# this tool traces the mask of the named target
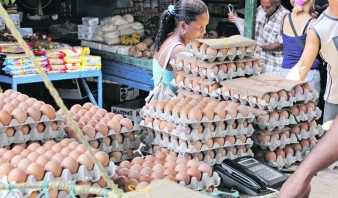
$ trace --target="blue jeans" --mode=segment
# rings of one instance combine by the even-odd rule
[[[338,114],[338,104],[333,104],[325,101],[324,111],[323,116],[323,123],[325,123],[325,122],[330,120],[334,120],[335,118]]]
[[[308,74],[307,75],[305,80],[304,81],[309,83],[313,89],[314,88],[320,95],[321,85],[320,80],[321,82],[320,74],[319,70],[309,70]],[[281,76],[287,76],[288,72],[289,74],[290,69],[287,69],[281,68],[279,74]]]

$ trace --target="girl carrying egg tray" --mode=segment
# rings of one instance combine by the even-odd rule
[[[169,60],[174,59],[177,53],[185,51],[185,46],[192,40],[203,38],[203,37],[206,32],[206,27],[209,22],[209,13],[206,4],[200,0],[180,0],[174,5],[170,5],[167,10],[164,11],[161,16],[159,32],[156,37],[155,42],[153,66],[153,74],[154,84],[157,85],[161,79],[161,73],[164,71],[162,82],[169,86],[176,93],[176,89],[170,83],[176,76],[178,71],[170,65]]]

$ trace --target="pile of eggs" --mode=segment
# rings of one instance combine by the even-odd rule
[[[158,152],[154,155],[156,156],[150,155],[145,156],[145,158],[139,157],[134,158],[131,162],[127,161],[124,161],[120,163],[113,178],[114,182],[121,188],[126,192],[130,191],[129,186],[136,186],[136,190],[141,189],[156,181],[161,179],[165,179],[170,180],[176,182],[184,182],[185,185],[189,185],[193,177],[197,179],[197,181],[201,181],[203,173],[207,173],[208,177],[212,177],[213,173],[212,168],[208,164],[200,162],[196,160],[188,160],[185,158],[180,156],[178,157],[173,154],[168,155],[162,152]]]
[[[182,98],[183,97],[178,97],[170,99],[158,100],[153,100],[145,107],[148,109],[153,109],[157,112],[161,112],[165,113],[168,112],[172,115],[178,115],[179,118],[186,117],[190,120],[200,121],[204,118],[210,121],[214,121],[216,114],[219,118],[224,120],[227,115],[229,115],[233,118],[236,118],[238,113],[240,113],[245,117],[247,117],[249,113],[251,108],[244,106],[240,104],[227,101],[221,101],[200,95],[199,96]]]
[[[0,148],[0,178],[7,176],[8,183],[16,182],[17,183],[21,183],[26,181],[28,176],[30,175],[34,176],[37,181],[43,181],[46,172],[51,172],[55,178],[60,177],[64,169],[69,169],[72,175],[73,174],[77,173],[80,166],[85,166],[89,171],[93,170],[94,164],[93,160],[91,159],[85,146],[76,142],[73,142],[68,139],[64,139],[58,143],[52,140],[49,140],[41,146],[38,142],[33,142],[26,147],[25,144],[15,145],[10,150],[5,148]],[[104,167],[109,166],[109,155],[103,152],[93,149],[95,156]]]
[[[122,115],[116,114],[109,112],[109,114],[106,110],[94,105],[91,103],[86,103],[82,105],[76,104],[70,108],[70,112],[73,118],[77,123],[79,127],[82,131],[84,136],[85,135],[91,139],[95,139],[97,133],[101,133],[103,136],[107,136],[111,130],[115,133],[120,133],[124,127],[129,131],[133,130],[133,125],[132,121],[128,118],[124,118]],[[69,124],[65,118],[65,123],[64,129],[68,136],[78,140],[77,136],[73,128]],[[63,112],[60,110],[61,114]]]
[[[24,136],[30,132],[30,127],[26,121],[29,116],[37,123],[41,122],[35,128],[40,132],[44,132],[45,127],[44,123],[40,121],[42,116],[44,115],[48,117],[48,119],[52,120],[56,118],[56,113],[54,107],[50,105],[36,99],[28,97],[26,94],[22,94],[9,89],[4,92],[5,93],[0,93],[0,121],[3,127],[6,127],[6,134],[9,138],[15,134],[14,124],[12,127],[12,120],[16,120],[15,125],[23,125],[21,129]],[[58,128],[57,122],[53,122],[51,125],[53,130],[56,131]]]

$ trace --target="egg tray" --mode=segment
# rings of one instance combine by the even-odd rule
[[[63,169],[60,177],[54,177],[53,173],[51,172],[46,172],[42,180],[42,181],[46,181],[50,182],[55,181],[62,181],[66,182],[73,181],[89,181],[96,182],[100,179],[101,175],[101,174],[98,167],[94,163],[94,166],[92,170],[88,170],[84,165],[79,166],[77,173],[74,174],[73,175],[69,169]],[[115,162],[110,161],[108,166],[104,168],[105,172],[107,173],[109,177],[112,177],[115,173],[116,167],[114,163]],[[28,175],[27,180],[24,182],[30,183],[34,183],[38,182],[34,176],[32,175]],[[4,176],[4,177],[0,179],[0,183],[2,183],[6,185],[9,184],[8,181],[7,176]],[[23,194],[31,194],[31,192],[36,190],[31,189],[27,191]]]
[[[239,94],[235,94],[232,96],[231,97],[230,92],[225,92],[227,93],[221,93],[222,98],[225,100],[231,100],[236,103],[240,102],[242,105],[246,105],[251,107],[254,108],[258,108],[261,110],[266,110],[271,112],[272,111],[277,109],[279,110],[283,108],[287,108],[292,106],[293,104],[293,102],[289,100],[288,102],[284,97],[281,97],[278,102],[277,100],[276,102],[275,98],[271,98],[268,104],[265,100],[262,100],[259,104],[256,98],[254,98],[250,100],[249,101],[248,96],[240,97]]]
[[[316,128],[313,126],[309,127],[309,130],[307,131],[304,130],[306,129],[301,129],[300,135],[299,133],[298,135],[293,133],[296,137],[298,140],[307,139],[309,138],[318,136],[319,137],[323,136],[325,134],[325,130],[323,128],[319,123],[317,128]]]
[[[141,142],[139,138],[137,138],[133,141],[130,141],[129,138],[126,138],[123,142],[122,144],[119,144],[116,139],[112,141],[111,145],[108,146],[103,142],[100,143],[98,149],[101,151],[105,151],[103,152],[108,153],[114,151],[126,151],[130,149],[135,149],[139,148]]]
[[[27,117],[27,118],[24,123],[19,123],[16,119],[12,119],[8,126],[4,126],[0,121],[0,133],[5,133],[8,128],[12,127],[16,130],[21,130],[21,128],[25,125],[29,125],[30,128],[36,128],[37,125],[41,123],[42,123],[46,126],[50,126],[52,122],[56,122],[56,123],[58,127],[61,126],[63,120],[62,115],[58,114],[57,113],[55,119],[49,119],[46,115],[42,115],[39,121],[35,121],[32,117]]]
[[[254,145],[259,147],[260,149],[265,150],[270,149],[268,150],[273,151],[277,149],[278,148],[282,149],[286,146],[294,143],[298,143],[298,140],[295,134],[291,134],[289,138],[287,138],[285,134],[282,134],[280,138],[278,140],[275,136],[271,135],[270,136],[270,141],[268,142],[264,140],[262,142],[258,142],[257,137],[253,137]]]
[[[242,143],[240,139],[237,139],[235,143],[233,144],[227,141],[222,145],[220,145],[217,143],[213,143],[212,147],[208,147],[204,142],[199,150],[193,145],[190,144],[186,141],[182,141],[182,144],[180,145],[178,140],[173,140],[171,143],[169,138],[166,136],[162,136],[163,138],[162,140],[160,136],[156,136],[155,139],[153,143],[159,145],[160,147],[164,147],[168,148],[174,152],[179,153],[184,155],[186,153],[193,153],[210,150],[218,148],[232,148],[235,146],[239,149],[244,146],[251,147],[252,147],[253,143],[253,141],[249,138],[247,138],[246,142]]]
[[[236,121],[240,124],[244,122],[245,120],[249,123],[250,123],[254,120],[255,116],[250,112],[247,116],[244,116],[240,113],[239,112],[235,118],[234,118],[227,114],[225,118],[221,119],[218,115],[215,115],[213,120],[210,120],[205,116],[202,117],[201,121],[198,121],[194,119],[189,120],[186,114],[184,114],[181,118],[178,113],[173,114],[169,111],[164,112],[160,110],[156,110],[152,107],[150,107],[148,111],[147,107],[143,107],[140,113],[142,117],[148,116],[150,118],[156,118],[162,120],[167,120],[173,123],[181,126],[186,128],[190,126],[194,129],[198,127],[201,124],[209,124],[209,126],[213,123],[217,126],[221,125],[222,122],[226,122],[229,125]]]
[[[242,77],[246,76],[257,75],[265,71],[265,67],[262,65],[252,64],[254,65],[250,66],[247,63],[258,59],[254,59],[253,58],[249,59],[245,59],[236,61],[234,61],[234,63],[238,62],[242,62],[246,63],[244,69],[237,67],[236,71],[232,71],[234,70],[229,68],[225,74],[223,70],[219,70],[217,74],[216,74],[212,72],[211,73],[207,72],[207,68],[201,67],[202,66],[197,66],[192,69],[190,64],[188,65],[183,65],[182,62],[178,63],[175,62],[175,59],[172,59],[170,62],[171,65],[181,71],[182,69],[185,73],[190,74],[194,76],[200,76],[202,80],[203,79],[207,79],[211,81],[222,82],[223,80],[227,80],[232,79],[236,77]],[[216,62],[218,63],[214,66],[218,66],[217,64],[225,63],[229,63],[233,61],[225,61],[223,62]],[[204,68],[201,71],[200,68]]]
[[[199,50],[196,48],[192,48],[192,44],[191,42],[186,45],[186,51],[193,53],[194,56],[203,61],[208,60],[206,61],[213,62],[216,60],[219,61],[229,60],[231,61],[237,58],[238,59],[242,59],[246,56],[253,56],[255,52],[256,53],[259,53],[263,50],[258,46],[256,46],[256,48],[254,52],[252,50],[248,49],[243,53],[242,51],[238,50],[237,49],[236,53],[233,53],[228,50],[227,54],[225,54],[225,55],[219,52],[217,52],[216,56],[214,56],[210,54],[206,54],[206,50]]]
[[[305,158],[315,146],[315,142],[312,141],[309,148],[306,148],[302,146],[302,150],[300,151],[295,151],[295,148],[294,151],[294,155],[291,155],[291,153],[287,153],[284,159],[281,155],[277,155],[276,161],[273,161],[271,160],[267,162],[262,158],[256,158],[260,161],[267,163],[269,166],[274,167],[278,169],[282,169],[284,167],[289,167],[297,162],[302,162]]]
[[[0,147],[8,146],[15,143],[24,143],[30,141],[46,141],[50,139],[53,139],[60,140],[64,137],[65,133],[63,129],[60,127],[55,131],[54,132],[51,126],[46,126],[43,132],[37,132],[39,131],[35,128],[30,129],[29,133],[25,135],[22,133],[21,128],[17,131],[15,131],[14,135],[10,137],[8,137],[6,133],[0,133]]]
[[[87,141],[99,140],[104,138],[106,137],[110,137],[114,136],[118,134],[122,134],[126,135],[125,134],[129,135],[132,131],[134,133],[139,132],[140,128],[138,125],[134,125],[132,130],[128,130],[126,127],[122,127],[120,131],[121,132],[116,132],[113,130],[109,130],[108,134],[106,135],[105,135],[100,132],[96,132],[95,136],[94,138],[90,138],[88,135],[84,134],[83,135],[84,139]]]
[[[269,121],[264,121],[258,122],[256,117],[255,120],[254,118],[253,125],[256,127],[261,130],[266,130],[271,131],[276,130],[280,130],[290,125],[291,124],[297,124],[297,122],[294,115],[290,113],[289,114],[289,118],[284,117],[286,116],[281,116],[280,115],[279,120],[275,120],[275,118],[270,116]]]
[[[212,174],[212,176],[209,176],[208,173],[203,173],[200,181],[198,181],[196,177],[191,177],[190,182],[189,184],[185,184],[185,182],[184,181],[180,181],[179,184],[180,186],[191,189],[196,191],[201,190],[205,190],[209,188],[211,186],[216,187],[220,185],[221,179],[217,172],[213,171]]]
[[[12,193],[13,192],[16,196],[14,197],[27,197],[31,196],[31,195],[34,191],[38,191],[40,192],[43,190],[32,189],[28,189],[28,188],[26,189],[13,189]],[[66,191],[62,190],[58,190],[58,194],[57,194],[56,198],[64,198],[68,196],[69,195]],[[0,197],[6,197],[6,196],[8,193],[8,191],[2,190],[4,191],[0,191]],[[87,198],[88,196],[88,194],[78,194],[74,192],[74,194],[82,198]],[[93,183],[91,187],[97,187],[101,188],[98,183]],[[74,184],[77,185],[73,182],[69,182],[70,184]],[[43,196],[41,197],[45,197],[47,196]]]
[[[299,123],[305,121],[317,120],[321,117],[322,113],[322,111],[317,107],[316,106],[315,110],[309,109],[307,109],[307,112],[305,112],[301,110],[300,111],[299,115],[297,116],[295,116],[295,118],[298,124]],[[289,123],[292,124],[294,123]]]
[[[234,136],[238,137],[242,135],[246,135],[248,137],[252,135],[254,131],[254,129],[250,123],[247,127],[242,126],[244,125],[243,124],[239,124],[236,129],[233,129],[231,125],[228,125],[225,130],[222,130],[220,126],[216,126],[214,131],[210,131],[209,127],[205,127],[202,133],[199,133],[197,129],[195,128],[191,129],[189,128],[185,128],[179,125],[177,125],[175,129],[172,130],[174,131],[169,132],[167,127],[166,127],[162,130],[159,129],[158,126],[154,128],[152,127],[152,123],[148,123],[147,127],[144,124],[144,120],[142,120],[140,124],[141,127],[150,132],[163,133],[165,133],[177,139],[178,138],[191,143],[198,141],[198,140],[205,141],[211,138],[218,137],[224,137],[227,135]]]
[[[137,151],[135,148],[133,155],[134,156],[129,157],[125,151],[123,151],[123,153],[121,157],[121,159],[117,159],[113,157],[110,157],[110,162],[111,161],[115,163],[118,163],[124,161],[133,159],[133,158],[141,156],[141,154],[139,152],[134,152]],[[110,153],[108,153],[109,155],[110,156]]]

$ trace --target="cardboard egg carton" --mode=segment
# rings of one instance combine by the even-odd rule
[[[220,87],[219,83],[215,81],[211,81],[207,79],[202,79],[202,78],[198,76],[194,76],[191,74],[187,74],[183,72],[181,72],[177,75],[183,76],[185,79],[189,79],[189,83],[187,85],[186,83],[182,81],[180,82],[176,82],[176,78],[171,81],[171,84],[175,87],[189,91],[193,91],[194,92],[202,95],[208,97],[208,96],[212,98],[220,99],[221,90]],[[219,88],[211,90],[214,85]]]
[[[209,47],[213,49],[218,51],[216,55],[208,54],[207,54],[205,49],[201,50],[193,47],[193,43],[191,41],[186,47],[186,51],[192,52],[196,57],[204,61],[204,60],[208,60],[209,62],[213,62],[217,59],[219,61],[223,61],[226,59],[230,60],[234,60],[236,58],[242,59],[246,56],[252,56],[255,52],[258,53],[261,51],[261,47],[256,46],[254,52],[248,48],[246,48],[245,52],[239,51],[241,50],[236,49],[236,52],[232,52],[228,49],[226,54],[221,53],[218,49],[226,49],[242,47],[248,47],[257,43],[254,40],[243,37],[239,35],[235,35],[235,36],[225,38],[215,39],[199,39],[195,40],[201,44],[205,44]]]
[[[24,123],[19,123],[16,119],[12,119],[8,126],[4,126],[0,121],[0,133],[5,133],[8,128],[12,127],[16,130],[20,129],[25,125],[29,125],[31,129],[32,128],[35,128],[38,124],[42,123],[46,126],[50,126],[52,122],[56,122],[58,126],[60,126],[62,122],[63,119],[61,115],[57,113],[55,119],[49,119],[46,115],[42,115],[39,121],[35,121],[32,117],[27,117],[27,118]]]
[[[240,102],[244,105],[248,105],[254,108],[257,107],[261,110],[266,110],[271,111],[275,109],[281,109],[287,107],[291,107],[293,104],[289,97],[285,98],[286,97],[280,97],[277,101],[274,97],[270,98],[269,96],[269,101],[264,100],[263,97],[270,94],[273,94],[285,91],[281,88],[261,82],[256,81],[246,78],[238,78],[234,79],[221,82],[222,97],[226,100],[230,99],[235,102]]]
[[[170,62],[171,65],[179,70],[183,70],[187,74],[191,73],[195,76],[199,76],[203,79],[208,79],[212,81],[220,82],[224,80],[231,79],[235,77],[241,77],[247,75],[254,75],[259,74],[265,70],[260,63],[260,58],[251,57],[239,60],[231,61],[211,62],[213,63],[202,61],[196,58],[192,53],[188,52],[181,52],[176,55],[176,59],[172,59]],[[219,67],[223,64],[227,65],[227,64],[233,63],[235,68],[236,69],[227,67],[227,71],[225,72]],[[237,63],[244,63],[244,68],[237,66]],[[216,73],[211,69],[217,66],[217,71]]]
[[[101,174],[97,166],[94,163],[94,167],[92,170],[88,170],[84,165],[79,166],[78,171],[77,173],[73,174],[71,173],[69,169],[63,169],[60,177],[54,177],[52,172],[46,172],[42,180],[40,181],[49,181],[47,182],[60,181],[66,182],[73,181],[83,181],[81,180],[90,181],[96,181],[101,178]],[[115,164],[111,161],[107,167],[104,167],[105,172],[107,173],[109,177],[112,177],[115,173],[116,168]],[[34,175],[28,175],[26,181],[24,182],[29,183],[36,183],[37,181]],[[24,194],[22,195],[30,195],[33,191],[37,191],[34,189],[24,189],[22,193]],[[8,181],[7,176],[4,176],[4,177],[0,179],[0,182],[6,185],[9,184]]]
[[[129,130],[125,127],[121,127],[121,128],[120,132],[117,132],[113,130],[109,130],[108,134],[106,135],[105,135],[100,132],[96,132],[95,137],[93,138],[91,138],[87,135],[83,134],[84,139],[88,141],[98,140],[102,139],[106,137],[110,137],[115,135],[118,134],[122,134],[137,133],[140,129],[141,128],[137,125],[134,125],[132,130]]]
[[[283,115],[280,114],[281,111],[279,110],[275,110],[271,112],[266,112],[268,113],[270,117],[268,121],[262,120],[260,120],[258,121],[257,117],[254,119],[253,124],[259,128],[257,129],[264,130],[272,131],[275,130],[280,130],[290,125],[291,124],[296,124],[297,122],[294,115],[289,112],[288,112],[289,117],[288,118]],[[277,120],[273,117],[275,116],[271,116],[274,113],[278,113],[279,115],[279,119]]]
[[[304,110],[299,110],[299,115],[295,116],[294,116],[297,122],[299,123],[305,121],[317,120],[321,117],[322,113],[322,111],[317,107],[316,106],[315,110],[309,109],[307,109],[307,112],[302,111]],[[298,106],[300,105],[296,105],[294,106]]]
[[[312,137],[316,137],[316,136],[320,137],[324,135],[325,131],[321,125],[319,124],[318,123],[317,127],[313,126],[309,126],[307,132],[304,128],[302,129],[301,129],[299,134],[293,133],[291,130],[291,136],[294,136],[297,140],[308,139]],[[302,124],[298,124],[298,126],[299,126],[303,124],[309,124],[307,123],[300,123]]]
[[[298,143],[298,140],[295,135],[290,132],[290,136],[288,137],[282,132],[287,131],[291,130],[288,128],[285,128],[280,130],[279,130],[271,132],[272,131],[264,131],[266,132],[260,131],[256,131],[256,132],[252,138],[255,146],[258,146],[260,149],[265,150],[270,149],[268,150],[273,151],[277,149],[278,148],[282,149],[286,146],[294,143]],[[266,139],[271,139],[268,141],[264,140],[264,139],[260,142],[258,141],[258,137],[257,133],[259,133],[263,135],[264,136],[270,136]],[[277,134],[277,138],[276,136]]]
[[[249,137],[253,134],[254,130],[251,124],[250,124],[246,127],[245,128],[243,124],[238,124],[236,129],[233,129],[231,125],[228,125],[225,130],[222,130],[220,126],[216,124],[215,131],[210,131],[209,127],[211,123],[203,123],[204,128],[202,133],[199,133],[197,128],[183,127],[179,125],[175,126],[177,127],[172,130],[174,131],[169,132],[167,127],[166,127],[162,130],[161,131],[158,127],[154,127],[153,128],[152,123],[148,123],[147,127],[146,125],[145,127],[144,122],[143,119],[140,124],[142,127],[151,132],[157,133],[157,135],[161,135],[163,133],[167,134],[170,137],[172,137],[176,139],[180,139],[188,142],[193,143],[199,140],[204,141],[205,141],[211,138],[220,137],[224,137],[227,135],[234,136],[238,137],[242,135],[247,135],[245,136]]]
[[[183,154],[188,153],[195,153],[197,152],[210,150],[218,148],[231,148],[235,146],[239,149],[244,146],[248,146],[252,148],[253,142],[250,138],[247,138],[246,142],[242,143],[240,139],[237,139],[235,143],[233,144],[227,141],[222,145],[220,145],[216,142],[213,143],[212,147],[208,147],[205,143],[202,144],[201,149],[197,149],[194,145],[190,144],[187,142],[182,141],[181,145],[178,140],[173,140],[171,143],[169,139],[165,138],[162,141],[159,137],[159,136],[155,138],[155,142],[154,143],[159,145],[162,147],[166,147],[177,153]]]
[[[108,153],[114,151],[127,151],[129,149],[136,149],[140,146],[140,142],[141,143],[139,138],[137,138],[133,141],[130,141],[129,138],[125,138],[122,144],[119,144],[117,140],[112,140],[111,145],[107,146],[106,145],[104,142],[101,142],[99,146],[99,150]]]
[[[31,128],[28,134],[23,134],[21,128],[19,130],[15,131],[13,136],[9,137],[8,137],[6,133],[0,133],[0,147],[2,147],[10,145],[14,143],[24,143],[30,141],[46,141],[50,139],[54,139],[59,140],[63,138],[64,138],[65,133],[63,129],[61,128],[55,131],[54,132],[51,126],[46,126],[43,132],[40,133],[36,128]]]
[[[194,190],[200,190],[207,189],[211,186],[212,186],[216,187],[220,185],[221,179],[217,172],[212,171],[212,176],[209,177],[208,173],[203,173],[200,181],[198,181],[196,177],[191,177],[190,182],[189,184],[185,184],[185,182],[181,181],[179,183],[180,186]]]
[[[280,76],[276,74],[272,73],[265,73],[259,75],[250,77],[250,79],[260,82],[275,86],[284,89],[288,94],[292,103],[305,102],[305,103],[309,101],[315,101],[319,98],[319,94],[315,89],[311,88],[307,82],[302,81],[286,80],[286,77]],[[296,90],[297,86],[301,86],[302,90]]]

